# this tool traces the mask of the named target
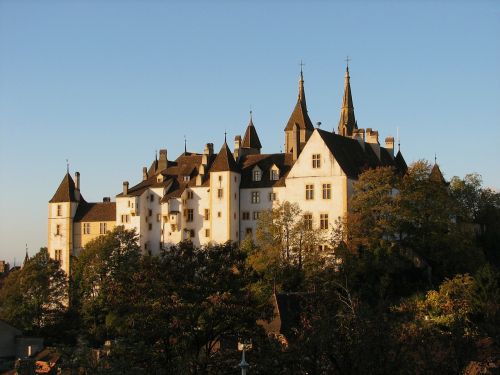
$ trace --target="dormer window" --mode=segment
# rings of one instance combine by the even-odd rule
[[[189,175],[185,175],[184,177],[183,175],[183,181],[185,182],[189,182],[190,180],[190,176]]]
[[[158,175],[157,178],[157,182],[163,182],[163,176],[162,175]]]
[[[261,176],[262,178],[261,171],[258,167],[257,167],[253,170],[252,175],[252,181],[261,181]]]
[[[273,181],[277,181],[279,178],[279,170],[277,169],[271,169],[270,174],[270,179]]]

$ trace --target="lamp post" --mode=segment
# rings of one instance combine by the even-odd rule
[[[247,373],[247,369],[249,368],[249,364],[246,362],[245,357],[245,351],[251,350],[252,349],[252,345],[251,341],[247,341],[245,342],[238,342],[238,350],[243,352],[242,353],[242,358],[240,363],[239,366],[241,369],[241,375],[246,375]]]

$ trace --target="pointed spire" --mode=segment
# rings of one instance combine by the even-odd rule
[[[301,60],[300,65],[300,70],[299,89],[298,97],[299,103],[300,101],[305,108],[306,106],[306,101],[304,88],[303,69],[304,64],[303,64]]]
[[[22,266],[24,267],[29,260],[28,249],[28,245],[26,244],[25,250],[26,248],[25,258]]]
[[[298,99],[294,109],[289,119],[285,128],[285,131],[294,129],[294,126],[296,123],[299,129],[306,129],[314,132],[314,127],[308,115],[305,95],[303,74],[302,67],[304,64],[301,63],[301,68],[299,82],[299,86]]]
[[[338,134],[345,136],[352,136],[353,130],[357,129],[357,123],[355,118],[354,109],[351,91],[350,83],[350,79],[349,68],[347,64],[346,69],[344,87],[344,92],[341,110],[341,114],[339,123],[338,128]],[[346,59],[348,65],[349,58]]]
[[[244,148],[251,148],[260,150],[262,147],[261,143],[254,125],[253,120],[252,111],[250,111],[250,118],[242,143],[241,147]]]
[[[431,170],[429,178],[432,182],[433,181],[441,183],[446,184],[446,180],[445,180],[443,175],[437,163],[435,161],[435,163],[432,169]],[[435,160],[436,161],[436,157]]]

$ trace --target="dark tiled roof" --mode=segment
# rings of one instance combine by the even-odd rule
[[[293,164],[293,154],[281,154],[266,154],[244,155],[240,161],[242,171],[242,175],[240,187],[243,188],[256,188],[285,186],[285,179]],[[261,181],[252,181],[252,172],[255,166],[258,166],[262,170]],[[270,179],[270,171],[273,165],[277,166],[279,170],[279,179],[275,181]]]
[[[293,130],[294,125],[297,124],[300,129],[305,129],[314,130],[314,127],[308,115],[307,108],[304,102],[299,99],[286,125],[285,130]]]
[[[380,161],[369,143],[365,143],[365,148],[362,147],[358,140],[342,136],[318,129],[318,132],[346,175],[352,179],[357,179],[360,173],[369,168],[375,168],[381,166],[394,166],[399,170],[396,160],[393,160],[385,148],[380,147]]]
[[[445,184],[446,184],[446,180],[445,180],[443,175],[438,165],[436,164],[434,164],[430,174],[429,179],[433,181],[438,182]]]
[[[400,151],[399,150],[394,160],[394,163],[396,168],[399,174],[400,173],[402,175],[406,173],[408,169],[407,165]]]
[[[212,165],[209,172],[218,172],[225,171],[240,172],[239,168],[226,142],[225,141],[220,151]]]
[[[252,119],[250,119],[250,122],[247,128],[243,139],[242,146],[244,148],[248,148],[261,149],[262,147],[254,125]]]
[[[77,222],[84,222],[107,221],[116,221],[116,202],[88,203],[84,202],[78,206],[74,221]]]
[[[59,186],[56,192],[52,198],[48,203],[69,202],[78,202],[75,184],[72,178],[68,172],[65,176]],[[80,201],[84,201],[83,197],[80,194]]]

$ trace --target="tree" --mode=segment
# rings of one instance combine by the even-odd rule
[[[50,333],[51,329],[60,322],[63,316],[67,302],[68,283],[65,273],[59,268],[59,262],[51,259],[46,248],[41,248],[39,252],[26,262],[21,270],[10,272],[0,292],[0,318],[28,333],[39,335],[45,333]]]

